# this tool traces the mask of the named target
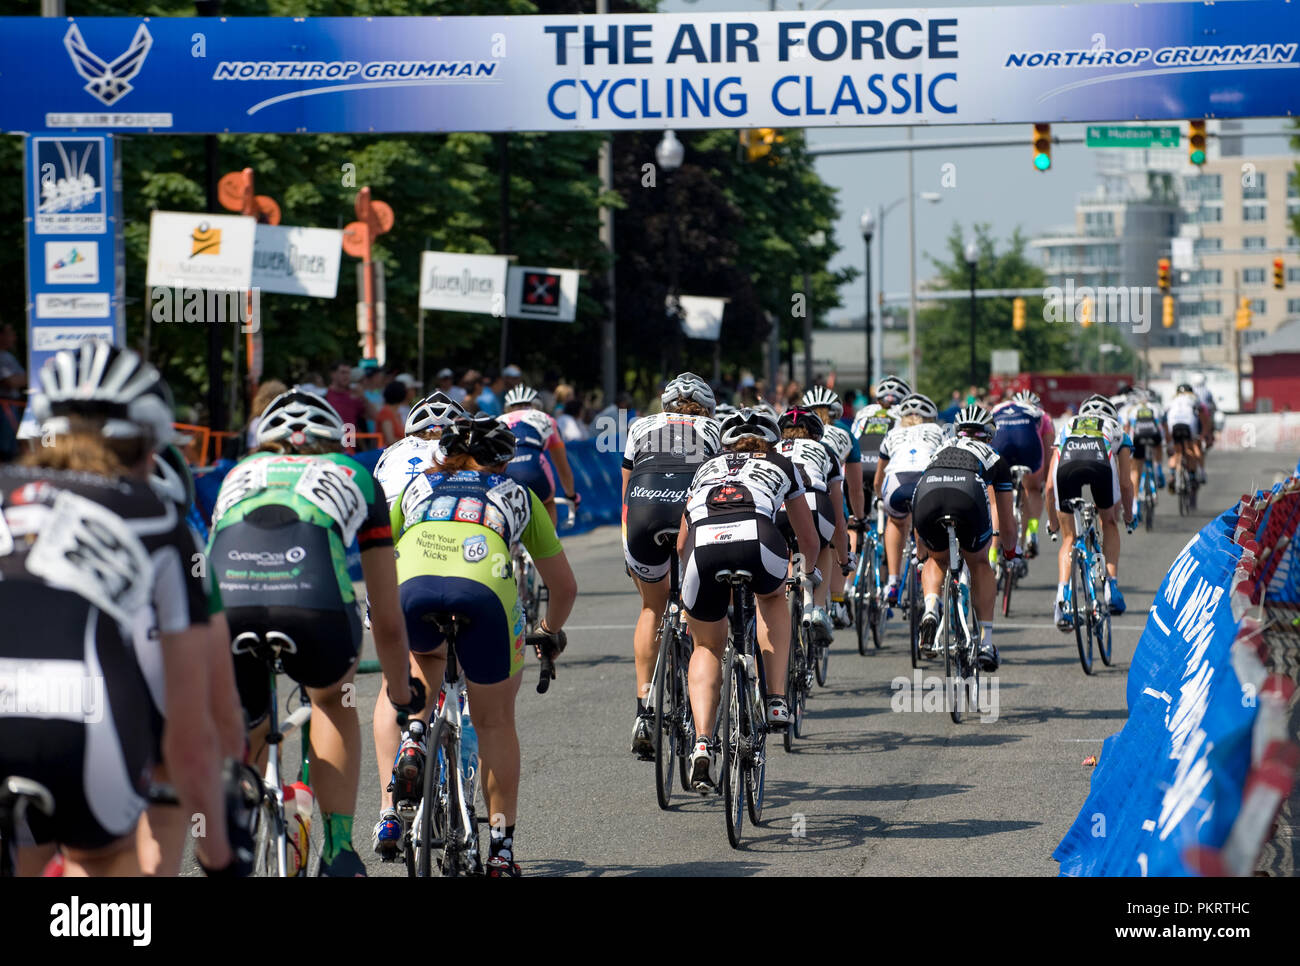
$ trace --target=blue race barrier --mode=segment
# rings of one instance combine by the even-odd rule
[[[1240,807],[1242,790],[1251,762],[1251,729],[1256,713],[1254,702],[1243,700],[1243,688],[1229,656],[1240,625],[1231,605],[1231,592],[1243,550],[1233,539],[1238,516],[1235,508],[1209,523],[1186,545],[1162,582],[1128,674],[1127,699],[1130,717],[1121,731],[1105,741],[1085,805],[1054,853],[1062,876],[1183,876],[1195,873],[1185,862],[1186,852],[1198,846],[1216,850],[1227,838]]]

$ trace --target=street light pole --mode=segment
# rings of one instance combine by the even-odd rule
[[[684,147],[673,130],[666,130],[655,151],[656,161],[667,177],[668,204],[670,221],[668,242],[669,246],[669,300],[666,311],[670,319],[669,344],[669,363],[674,373],[679,369],[681,360],[680,355],[682,334],[678,287],[678,213],[673,173],[680,168],[684,159]]]
[[[872,323],[871,288],[871,243],[875,228],[875,219],[869,206],[860,215],[860,226],[865,248],[865,294],[866,298],[864,316],[865,354],[864,385],[863,397],[869,398],[873,372],[872,360],[872,340],[873,334]]]
[[[969,364],[970,385],[978,389],[976,350],[976,278],[978,258],[979,253],[977,244],[973,240],[965,246],[964,254],[969,267],[970,281],[970,308],[969,349],[970,353]]]

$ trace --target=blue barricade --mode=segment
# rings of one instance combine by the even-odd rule
[[[1235,509],[1210,522],[1183,549],[1162,583],[1129,670],[1127,696],[1130,716],[1123,729],[1104,743],[1088,797],[1074,823],[1053,854],[1064,876],[1180,876],[1192,874],[1183,861],[1184,852],[1195,845],[1221,847],[1239,810],[1243,784],[1250,766],[1250,731],[1257,708],[1245,699],[1229,656],[1239,626],[1229,601],[1233,575],[1243,550],[1231,539],[1237,518]]]

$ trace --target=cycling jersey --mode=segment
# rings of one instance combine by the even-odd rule
[[[623,468],[635,472],[679,472],[689,467],[693,471],[704,461],[717,455],[721,447],[719,423],[713,417],[675,413],[663,412],[637,419],[630,427],[622,461]]]
[[[1028,467],[1029,473],[1035,473],[1042,467],[1044,456],[1042,438],[1044,421],[1050,422],[1042,410],[1024,403],[1008,400],[995,406],[991,414],[995,424],[995,431],[992,445],[1005,458],[1009,465],[1022,465]]]
[[[850,431],[853,438],[857,439],[864,452],[869,445],[878,450],[880,441],[884,434],[895,427],[897,420],[889,414],[889,410],[878,404],[870,404],[858,410],[854,417]],[[877,437],[869,442],[865,437]]]
[[[1004,455],[981,441],[965,437],[955,437],[935,452],[917,485],[913,502],[913,522],[920,540],[933,552],[944,552],[949,546],[947,530],[941,521],[946,517],[952,517],[959,545],[966,552],[977,552],[987,547],[992,535],[992,520],[987,490],[990,486],[997,492],[1010,492],[1013,488],[1010,465]]]
[[[537,495],[505,475],[467,470],[448,474],[437,471],[419,475],[407,487],[389,514],[396,541],[399,592],[411,649],[418,653],[428,653],[443,645],[443,634],[426,616],[439,613],[454,613],[468,619],[457,640],[457,651],[467,679],[479,684],[495,684],[521,671],[524,661],[524,620],[511,563],[512,548],[521,543],[537,561],[563,552],[550,518]]]
[[[554,476],[550,461],[545,454],[545,450],[563,447],[562,438],[553,417],[533,408],[511,412],[499,417],[515,434],[517,442],[516,453],[507,466],[506,474],[512,479],[536,493],[543,502],[550,500],[556,492]]]
[[[944,441],[945,435],[941,427],[933,423],[922,423],[911,426],[894,428],[886,435],[880,447],[880,456],[890,461],[885,473],[920,472],[924,469],[933,453]]]
[[[444,456],[439,439],[424,439],[416,435],[410,435],[402,438],[386,448],[376,464],[373,476],[383,489],[390,509],[410,481],[417,475],[441,462]]]
[[[209,565],[213,607],[224,607],[233,637],[248,630],[263,636],[272,629],[287,635],[297,643],[297,652],[282,655],[284,670],[294,680],[308,687],[324,688],[335,684],[348,672],[358,655],[362,637],[360,609],[347,568],[346,551],[355,538],[361,551],[393,545],[383,490],[357,461],[345,454],[289,455],[258,453],[247,457],[228,474],[218,495],[209,545]],[[236,684],[250,722],[257,722],[268,711],[269,681],[264,663],[248,653],[235,656]]]
[[[1103,416],[1076,416],[1064,422],[1055,442],[1059,455],[1057,463],[1054,491],[1058,512],[1069,500],[1081,497],[1082,486],[1089,485],[1096,507],[1103,510],[1113,506],[1119,497],[1118,453],[1125,447],[1132,449],[1132,442],[1117,422]]]
[[[823,440],[842,464],[850,464],[860,463],[863,459],[857,439],[850,435],[849,430],[835,423],[823,427]]]
[[[553,417],[539,410],[533,409],[521,409],[509,412],[499,417],[499,420],[509,427],[516,437],[518,446],[541,450],[557,448],[562,445],[563,440]]]
[[[28,826],[36,842],[58,841],[75,848],[98,849],[131,832],[147,804],[145,793],[151,768],[157,761],[160,722],[141,661],[140,629],[155,628],[160,636],[207,623],[207,605],[196,569],[196,548],[176,507],[159,499],[146,483],[108,479],[91,474],[17,466],[0,467],[0,611],[7,619],[0,637],[0,775],[20,775],[45,784],[55,797],[57,825],[29,810]],[[151,642],[160,662],[161,640]]]
[[[829,484],[842,481],[843,473],[842,467],[835,454],[825,443],[806,439],[788,439],[778,443],[775,450],[788,458],[804,474],[806,488],[805,499],[813,515],[814,522],[823,546],[828,546],[834,535],[834,509],[829,496]],[[793,537],[783,508],[778,510],[775,521],[789,540]]]
[[[1200,412],[1200,403],[1194,394],[1182,393],[1175,396],[1168,407],[1166,418],[1171,431],[1177,427],[1183,426],[1188,427],[1191,435],[1199,435],[1201,431]]]
[[[1135,442],[1160,443],[1163,437],[1163,428],[1164,414],[1157,404],[1147,402],[1127,406],[1122,414],[1122,424]]]
[[[803,476],[786,456],[779,453],[729,452],[708,461],[697,470],[688,492],[686,510],[689,523],[695,524],[714,516],[723,516],[734,513],[756,513],[772,521],[777,511],[786,501],[803,495],[806,489]]]

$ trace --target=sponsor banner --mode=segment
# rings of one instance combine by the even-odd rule
[[[989,6],[955,9],[894,8],[844,11],[722,12],[580,16],[372,18],[0,18],[0,130],[25,132],[78,126],[187,132],[364,132],[785,127],[1093,121],[1286,116],[1300,108],[1300,6],[1283,0],[1242,0],[1228,4],[1187,3]]]
[[[35,298],[35,315],[37,319],[55,318],[70,319],[109,318],[111,313],[111,300],[109,294],[104,292],[89,292],[85,293],[38,293]]]
[[[256,223],[255,218],[244,216],[154,211],[151,217],[146,285],[154,286],[232,291],[252,288],[252,261]]]
[[[98,284],[99,278],[98,241],[88,240],[44,242],[45,273],[44,280],[47,285]]]
[[[32,195],[35,234],[102,234],[107,229],[109,204],[106,159],[108,153],[104,137],[59,138],[36,137],[32,139],[32,156],[37,177],[30,188]]]
[[[479,255],[460,253],[425,251],[421,257],[419,309],[467,312],[500,316],[505,315],[506,305],[505,295],[509,257],[500,255]]]
[[[683,295],[678,298],[682,313],[682,330],[686,337],[714,341],[719,339],[723,315],[727,299]]]
[[[258,224],[255,229],[252,271],[252,286],[266,292],[305,295],[324,298],[336,297],[341,252],[342,232],[338,230]]]
[[[48,355],[62,350],[74,348],[89,339],[112,339],[114,334],[113,327],[104,325],[97,326],[50,324],[39,324],[33,328],[32,339],[32,350]]]
[[[579,271],[575,269],[562,269],[512,265],[508,270],[506,312],[511,318],[530,318],[561,322],[571,322],[575,320]]]

